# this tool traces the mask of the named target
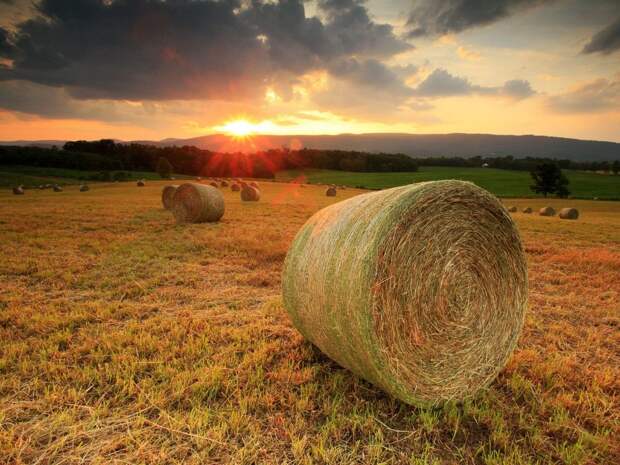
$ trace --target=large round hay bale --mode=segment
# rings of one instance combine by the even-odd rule
[[[531,207],[528,207],[524,208],[522,212],[525,214],[530,214],[532,213],[532,209]]]
[[[225,210],[224,199],[219,190],[212,186],[193,183],[186,183],[177,188],[173,197],[172,206],[171,210],[178,223],[191,223],[214,222],[219,221],[223,215]]]
[[[249,185],[247,185],[241,189],[241,200],[244,201],[258,201],[260,198],[260,193],[259,189],[256,188]]]
[[[562,208],[559,213],[559,217],[562,219],[567,219],[574,220],[578,219],[579,215],[579,211],[577,209],[573,208]]]
[[[230,187],[231,187],[231,191],[235,192],[239,192],[241,190],[241,186],[240,185],[236,183],[232,183]]]
[[[515,206],[510,206],[508,209],[508,211],[512,213],[517,212],[517,207]]]
[[[541,208],[539,211],[539,215],[542,216],[554,216],[556,213],[555,209],[549,206],[548,206]]]
[[[329,197],[334,197],[337,195],[337,191],[335,187],[331,186],[325,191],[325,195]]]
[[[144,180],[141,180],[137,181],[137,186],[139,187],[143,187],[145,186],[145,182]]]
[[[62,192],[63,190],[63,188],[62,187],[58,185],[54,185],[53,187],[53,191],[56,192]]]
[[[81,187],[79,188],[80,192],[86,192],[90,190],[89,186],[84,184],[79,186]]]
[[[19,186],[12,188],[12,191],[14,195],[24,195],[25,193],[25,192],[22,186]]]
[[[172,209],[173,202],[173,198],[176,191],[179,186],[177,185],[168,185],[163,188],[162,193],[162,203],[164,208],[168,210]]]
[[[407,403],[429,403],[469,397],[492,381],[504,366],[515,347],[523,324],[527,301],[527,266],[519,234],[511,217],[495,197],[471,183],[460,181],[437,181],[404,186],[357,196],[330,206],[316,213],[299,231],[287,255],[283,273],[283,297],[285,306],[294,324],[302,334],[335,361]]]

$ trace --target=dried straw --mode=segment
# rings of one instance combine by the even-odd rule
[[[256,188],[249,185],[247,185],[241,189],[241,200],[244,201],[258,201],[260,198],[260,193],[259,189]]]
[[[178,223],[191,223],[214,222],[219,221],[224,213],[224,199],[219,190],[212,186],[193,183],[187,183],[178,187],[173,197],[172,212]]]
[[[283,275],[283,302],[298,330],[333,360],[407,403],[429,403],[469,397],[492,381],[504,366],[515,347],[523,324],[527,300],[527,267],[519,233],[511,217],[495,197],[473,184],[460,181],[438,181],[421,183],[360,195],[332,205],[316,213],[299,231],[287,255]]]
[[[331,186],[325,191],[325,195],[329,197],[334,197],[337,195],[337,191],[335,187]]]
[[[177,185],[168,185],[163,188],[162,193],[162,203],[164,208],[168,210],[172,209],[173,202],[173,198],[176,191],[179,186]]]
[[[562,208],[559,213],[559,217],[562,219],[576,220],[579,216],[579,212],[577,209],[573,208]]]
[[[556,213],[555,209],[549,206],[548,206],[541,208],[539,211],[539,215],[542,216],[554,216]]]

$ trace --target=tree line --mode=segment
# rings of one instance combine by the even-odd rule
[[[180,174],[213,177],[252,177],[271,178],[280,170],[311,168],[363,172],[406,172],[417,171],[418,166],[487,167],[502,169],[533,171],[539,165],[552,163],[563,169],[598,171],[613,171],[616,175],[620,170],[620,162],[581,162],[529,157],[520,159],[511,156],[497,157],[444,157],[412,158],[404,154],[372,153],[355,151],[306,149],[297,150],[275,149],[248,154],[242,153],[221,153],[190,146],[177,146],[163,147],[133,143],[126,144],[107,139],[96,141],[68,141],[62,148],[20,147],[14,146],[0,147],[0,164],[52,167],[96,171],[157,171],[162,159],[170,165],[169,171]]]

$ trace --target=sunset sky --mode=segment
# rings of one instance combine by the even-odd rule
[[[620,141],[620,0],[315,0],[248,1],[176,0],[0,0],[0,139],[160,139],[168,137],[191,137],[219,132],[253,132],[269,134],[323,134],[375,132],[533,134]]]

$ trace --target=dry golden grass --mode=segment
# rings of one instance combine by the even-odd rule
[[[0,192],[0,464],[220,463],[439,464],[465,463],[486,464],[610,464],[619,462],[620,376],[620,203],[546,200],[509,200],[517,209],[572,206],[581,210],[577,221],[514,213],[525,243],[530,273],[530,305],[523,333],[514,356],[495,382],[472,401],[433,409],[408,407],[337,366],[301,338],[281,307],[280,272],[287,248],[297,230],[316,209],[361,192],[349,189],[330,199],[322,187],[261,183],[261,202],[241,202],[238,194],[223,188],[227,210],[220,223],[177,226],[160,201],[162,183],[150,182],[141,190],[132,185],[94,185],[86,194],[70,187],[63,192],[29,191],[23,198]]]

